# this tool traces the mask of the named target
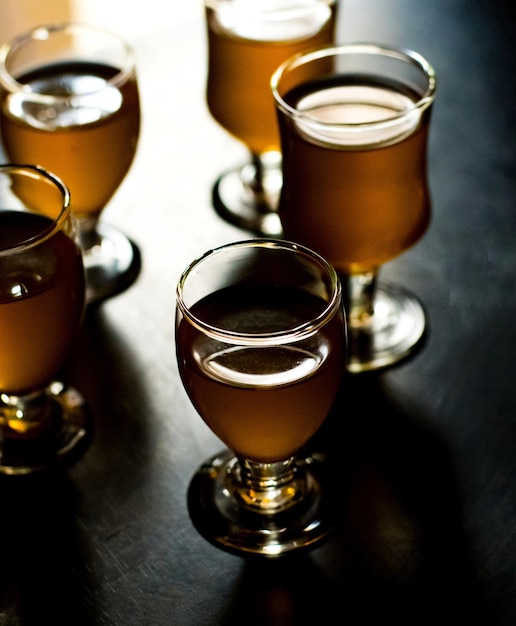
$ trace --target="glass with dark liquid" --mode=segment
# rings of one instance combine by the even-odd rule
[[[334,42],[337,0],[273,0],[266,3],[253,0],[205,0],[208,49],[207,105],[213,118],[233,136],[244,144],[251,154],[249,162],[226,172],[216,181],[213,191],[214,207],[223,218],[240,227],[265,236],[276,236],[282,232],[277,213],[277,204],[282,181],[280,146],[276,115],[269,85],[272,74],[279,64],[297,52]]]
[[[214,544],[233,553],[246,553],[272,557],[315,545],[329,533],[335,522],[323,460],[310,457],[303,449],[325,420],[335,400],[345,363],[346,337],[340,283],[334,270],[319,256],[304,247],[286,242],[259,239],[231,244],[208,252],[185,269],[177,288],[176,346],[179,369],[184,386],[195,408],[206,423],[228,448],[203,464],[193,479],[189,491],[189,510],[194,524],[201,534]]]
[[[380,266],[404,252],[421,238],[429,224],[431,207],[427,176],[427,143],[432,105],[435,97],[435,74],[429,63],[417,53],[369,45],[346,45],[320,49],[292,57],[279,68],[272,79],[272,89],[276,102],[282,143],[284,180],[279,210],[285,237],[313,248],[330,261],[342,277],[346,288],[350,344],[348,368],[354,372],[376,369],[392,364],[409,355],[422,339],[425,327],[424,312],[416,297],[400,288],[376,282]]]
[[[37,166],[0,165],[0,343],[2,347],[0,354],[0,474],[28,474],[60,464],[66,465],[78,459],[89,443],[91,433],[88,410],[79,392],[52,379],[61,367],[76,337],[83,315],[85,300],[85,277],[81,251],[78,242],[75,221],[70,212],[70,195],[65,185],[56,177]]]
[[[18,37],[0,48],[0,125],[4,147],[11,161],[41,164],[64,180],[71,191],[74,211],[78,218],[87,276],[87,302],[98,301],[124,290],[134,281],[139,271],[140,258],[137,246],[117,229],[99,221],[101,213],[123,181],[134,159],[140,130],[140,109],[134,57],[131,47],[116,35],[88,26],[76,24],[40,27]]]

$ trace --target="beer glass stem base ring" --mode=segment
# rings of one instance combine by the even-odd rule
[[[253,155],[252,161],[241,166],[228,170],[217,179],[212,189],[212,201],[214,209],[220,217],[232,225],[260,236],[273,237],[281,237],[282,229],[278,212],[279,197],[282,184],[281,159],[280,153],[274,152],[269,152],[262,155]]]
[[[126,290],[136,281],[141,269],[141,254],[137,245],[129,238],[115,227],[99,222],[93,230],[82,230],[80,237],[86,276],[86,301],[88,305],[99,303]]]
[[[13,408],[1,400],[0,407],[2,446],[0,456],[0,475],[25,475],[38,473],[59,467],[66,468],[77,462],[87,450],[92,440],[92,422],[90,412],[83,398],[76,389],[64,385],[60,382],[53,382],[45,391],[42,400],[50,404],[54,419],[49,427],[37,436],[26,438],[21,435],[16,436],[16,431],[5,424],[7,412]]]
[[[232,451],[226,450],[209,459],[198,469],[191,482],[188,492],[188,508],[192,522],[197,530],[208,542],[232,554],[265,558],[275,558],[295,552],[313,548],[320,544],[335,528],[338,518],[336,507],[329,484],[330,477],[323,458],[316,455],[295,461],[301,475],[305,475],[307,493],[289,508],[272,514],[243,507],[235,497],[235,490],[227,487],[228,480],[239,480],[231,476],[239,473],[238,462]]]
[[[425,336],[426,318],[423,307],[417,298],[410,292],[397,286],[383,283],[377,284],[375,276],[373,288],[368,292],[371,299],[371,309],[372,313],[367,321],[360,321],[360,315],[353,314],[353,302],[348,304],[348,353],[347,370],[352,373],[357,373],[381,369],[396,364],[412,355],[422,347]],[[365,304],[362,300],[357,306],[363,311]],[[349,277],[351,281],[356,277]]]

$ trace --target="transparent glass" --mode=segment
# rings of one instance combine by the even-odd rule
[[[140,131],[140,107],[134,55],[129,45],[115,34],[74,22],[40,27],[17,37],[0,47],[0,123],[5,150],[10,161],[40,164],[60,177],[70,189],[74,212],[78,218],[87,279],[87,303],[97,302],[123,291],[133,283],[140,271],[140,254],[137,245],[116,228],[100,221],[101,213],[123,181],[134,159]]]
[[[177,287],[176,328],[176,346],[179,371],[185,388],[194,406],[207,425],[229,448],[202,464],[191,483],[188,496],[190,516],[198,531],[213,544],[234,553],[274,557],[315,545],[331,531],[336,521],[338,503],[331,489],[331,476],[322,457],[307,454],[305,446],[327,417],[337,394],[345,363],[346,333],[340,283],[336,272],[318,255],[299,245],[281,241],[257,239],[230,244],[211,251],[192,263],[182,274]]]
[[[285,237],[308,246],[320,253],[337,269],[343,282],[349,325],[348,369],[352,372],[372,370],[391,365],[410,355],[423,339],[426,324],[423,308],[415,296],[403,288],[378,282],[380,266],[404,252],[424,235],[430,219],[431,207],[427,176],[427,141],[436,87],[435,73],[431,65],[416,52],[363,43],[323,48],[293,57],[279,67],[272,78],[271,85],[278,112],[283,156],[283,183],[279,211]]]
[[[91,426],[88,408],[79,392],[53,379],[62,365],[75,338],[83,316],[85,301],[85,283],[84,268],[74,220],[70,212],[70,194],[61,180],[37,166],[8,164],[0,166],[0,343],[2,347],[0,354],[0,474],[29,474],[60,465],[70,465],[84,453],[91,439]]]
[[[275,110],[269,87],[271,75],[281,62],[299,51],[333,42],[336,22],[337,0],[269,0],[263,3],[252,0],[205,0],[208,52],[207,102],[210,113],[219,124],[249,150],[249,162],[225,172],[218,178],[213,188],[213,205],[220,216],[238,227],[265,236],[278,236],[282,232],[277,210],[282,181],[280,144]]]

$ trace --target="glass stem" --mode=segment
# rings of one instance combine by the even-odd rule
[[[271,150],[263,153],[251,153],[251,163],[243,168],[241,174],[244,185],[251,191],[255,199],[257,210],[261,212],[266,213],[276,210],[282,183],[281,158],[281,152]]]
[[[96,227],[98,220],[97,216],[82,216],[77,219],[79,235],[79,243],[81,248],[85,254],[91,253],[95,247],[101,244],[101,239],[96,230]]]
[[[0,426],[4,437],[16,439],[32,439],[40,436],[51,429],[57,423],[56,405],[44,391],[23,395],[0,394]]]
[[[254,193],[258,196],[263,196],[265,192],[265,186],[264,182],[265,176],[265,166],[263,161],[260,155],[252,152],[251,161],[254,169],[253,186],[252,184]]]
[[[236,483],[233,487],[233,492],[245,508],[265,514],[273,514],[291,507],[304,498],[307,490],[306,476],[303,469],[297,465],[293,457],[287,460],[270,463],[261,463],[239,458],[235,468],[237,472],[234,478]]]
[[[348,322],[351,328],[363,328],[371,325],[374,312],[374,297],[378,273],[375,269],[365,272],[356,274],[348,275],[347,280],[346,309],[348,316]]]

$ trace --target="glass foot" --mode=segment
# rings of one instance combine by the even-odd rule
[[[234,475],[237,471],[237,460],[231,451],[223,451],[210,459],[200,467],[191,482],[188,493],[188,507],[192,522],[199,533],[210,543],[231,553],[244,556],[278,557],[292,552],[315,547],[332,532],[338,518],[334,492],[329,487],[330,476],[322,458],[310,457],[298,461],[299,468],[306,473],[307,485],[307,497],[300,502],[285,511],[269,514],[252,511],[240,506],[232,494],[230,485],[235,480]]]
[[[348,359],[347,368],[349,372],[357,373],[379,369],[392,365],[406,358],[421,346],[425,331],[425,314],[422,306],[414,295],[400,288],[391,285],[379,284],[376,289],[374,300],[374,313],[369,324],[358,327],[348,326]]]
[[[92,427],[91,416],[83,398],[75,389],[65,386],[59,382],[54,382],[47,389],[46,393],[54,403],[56,410],[52,426],[41,435],[32,439],[28,439],[18,436],[12,431],[8,434],[7,429],[3,429],[0,445],[0,474],[9,475],[27,475],[58,467],[67,468],[80,459],[90,445],[92,438]]]
[[[141,270],[141,256],[138,246],[124,234],[114,227],[99,222],[96,227],[94,244],[84,250],[84,260],[86,275],[86,300],[87,304],[99,303],[124,291],[134,283]]]
[[[277,212],[282,183],[281,158],[278,154],[270,158],[262,160],[263,169],[262,188],[258,190],[256,168],[252,163],[227,171],[218,178],[213,188],[212,197],[213,206],[220,217],[233,225],[261,236],[272,237],[282,237],[282,228],[279,216]]]

